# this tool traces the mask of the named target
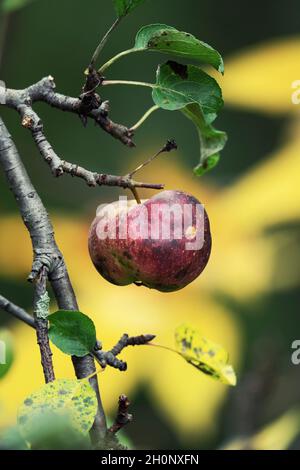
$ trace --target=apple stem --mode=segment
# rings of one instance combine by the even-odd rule
[[[141,200],[135,187],[132,187],[130,188],[137,203],[137,204],[141,204]]]

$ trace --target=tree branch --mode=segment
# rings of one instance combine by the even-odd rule
[[[25,105],[30,106],[36,102],[44,102],[63,111],[74,113],[80,116],[84,114],[91,119],[105,131],[129,147],[135,146],[132,140],[133,132],[125,126],[120,124],[115,123],[108,118],[108,107],[107,102],[94,103],[95,108],[88,111],[82,108],[82,99],[68,96],[55,92],[56,86],[53,77],[48,76],[36,83],[23,90],[6,89],[5,93],[7,106],[18,110],[19,106]]]
[[[34,314],[37,342],[40,348],[41,362],[44,374],[45,382],[46,384],[55,380],[55,377],[52,359],[52,352],[50,346],[48,334],[48,322],[47,318],[49,313],[49,303],[50,299],[46,290],[47,272],[44,266],[35,281],[34,310]]]
[[[24,90],[16,90],[6,89],[5,94],[5,104],[9,107],[13,108],[18,111],[21,117],[22,126],[30,130],[41,155],[50,167],[52,172],[55,177],[61,176],[65,173],[81,178],[90,186],[94,187],[98,185],[114,186],[131,189],[137,187],[148,188],[158,190],[163,189],[164,184],[157,184],[138,182],[132,179],[131,175],[119,176],[97,173],[86,169],[80,166],[61,159],[55,152],[44,134],[42,122],[38,115],[32,108],[32,104],[37,101],[44,101],[52,106],[64,111],[74,112],[80,115],[84,112],[81,107],[83,100],[73,98],[59,94],[54,92],[55,85],[52,77],[47,77]],[[87,112],[87,116],[91,118],[105,130],[115,137],[122,141],[126,145],[133,146],[131,139],[134,132],[119,124],[112,123],[107,117],[108,111],[108,102],[102,102],[100,105],[97,100],[98,109],[93,109]]]
[[[34,328],[35,328],[35,322],[34,318],[23,309],[7,299],[1,295],[0,296],[0,309],[1,309],[12,315],[16,318],[22,321],[28,325]]]
[[[142,335],[131,337],[128,336],[128,334],[124,334],[116,344],[110,351],[101,351],[101,343],[97,340],[93,354],[96,359],[104,369],[108,365],[109,365],[120,370],[126,370],[128,365],[124,362],[119,360],[115,357],[121,353],[124,348],[128,346],[142,345],[147,344],[155,338],[155,335]],[[128,413],[128,408],[130,404],[129,400],[125,395],[121,395],[119,398],[118,412],[114,423],[107,431],[102,441],[98,442],[98,448],[105,448],[117,450],[123,450],[126,448],[121,445],[115,435],[120,430],[126,425],[130,423],[133,419],[132,415]],[[20,307],[14,304],[7,299],[0,295],[0,308],[6,311],[30,326],[34,328],[38,328],[36,321],[24,310]]]
[[[40,198],[32,184],[17,151],[16,147],[1,118],[0,119],[0,164],[3,168],[10,188],[15,197],[23,220],[30,234],[32,243],[34,259],[31,273],[29,279],[34,280],[43,267],[47,268],[49,280],[60,309],[73,310],[78,310],[78,306],[63,257],[55,241],[53,228],[45,208]],[[95,444],[101,441],[106,433],[106,421],[99,392],[97,377],[95,376],[90,379],[90,383],[97,395],[98,401],[98,410],[91,433],[92,439]],[[95,373],[95,365],[92,356],[88,355],[82,358],[74,357],[72,359],[77,378],[83,378]],[[16,309],[9,307],[16,313]]]
[[[127,370],[127,363],[117,358],[117,356],[121,353],[123,349],[129,346],[142,345],[146,345],[155,338],[155,335],[148,334],[131,337],[128,336],[128,334],[124,334],[112,349],[108,351],[103,351],[102,346],[100,341],[97,341],[94,349],[93,354],[98,363],[104,368],[108,365],[121,371]],[[0,309],[6,311],[33,328],[36,328],[36,323],[33,317],[20,307],[12,303],[12,302],[0,295]]]
[[[148,343],[154,339],[155,335],[148,334],[131,337],[128,336],[128,334],[124,334],[115,346],[111,350],[107,351],[102,351],[100,346],[96,345],[94,352],[94,356],[101,366],[104,368],[108,365],[121,371],[127,371],[127,363],[117,358],[117,356],[121,353],[123,349],[129,346],[144,345]]]
[[[115,434],[116,433],[133,420],[133,415],[128,413],[128,409],[130,405],[130,402],[126,395],[121,395],[119,398],[118,409],[118,411],[114,424],[107,430],[113,434]]]

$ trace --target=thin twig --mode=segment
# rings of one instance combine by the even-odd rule
[[[50,346],[48,334],[48,322],[47,318],[49,311],[49,297],[46,289],[47,275],[47,271],[45,267],[43,267],[35,281],[34,310],[34,315],[37,340],[40,350],[42,368],[44,373],[45,383],[51,382],[55,380],[54,367],[53,369],[52,352]]]
[[[118,412],[114,423],[108,430],[110,432],[114,434],[116,433],[133,420],[133,418],[132,414],[128,413],[128,409],[130,405],[130,402],[126,395],[121,395],[119,398],[118,408]]]
[[[72,97],[55,92],[55,85],[53,77],[49,76],[23,90],[5,89],[6,106],[16,109],[21,105],[26,105],[31,107],[34,102],[44,102],[55,108],[81,116],[83,112],[81,99]],[[130,147],[134,147],[133,136],[133,132],[124,125],[115,123],[109,119],[107,109],[107,102],[105,101],[96,106],[95,109],[89,110],[86,117],[91,119],[105,131],[115,138],[119,140],[124,144]]]
[[[140,165],[127,175],[130,180],[134,174],[139,171],[154,160],[156,158],[160,155],[165,152],[169,152],[177,149],[177,145],[174,139],[170,140],[168,140],[166,144],[157,152],[152,156]]]
[[[148,334],[130,337],[127,333],[123,335],[113,348],[108,351],[103,351],[100,341],[97,341],[94,350],[92,353],[97,361],[103,369],[108,365],[121,371],[127,371],[127,363],[117,358],[117,357],[127,346],[148,345],[155,337],[155,335]],[[12,303],[11,301],[0,295],[0,308],[25,323],[32,328],[36,328],[36,322],[34,318],[22,308]],[[96,375],[94,371],[91,375],[92,376]]]
[[[164,184],[158,184],[150,183],[138,182],[126,176],[118,176],[106,174],[101,174],[87,170],[82,167],[78,165],[72,164],[62,160],[62,168],[64,172],[69,174],[73,176],[76,176],[85,180],[89,186],[95,187],[96,185],[101,186],[107,186],[122,187],[123,189],[144,188],[159,190],[164,188]]]
[[[107,351],[103,351],[96,347],[94,351],[94,355],[99,364],[104,368],[108,365],[117,369],[123,371],[127,370],[127,363],[117,358],[117,356],[121,353],[123,349],[129,346],[142,345],[146,345],[154,339],[155,335],[148,334],[131,337],[128,336],[128,334],[124,334],[117,343],[111,350]]]
[[[111,353],[115,356],[119,355],[122,351],[125,348],[129,346],[145,345],[152,341],[154,338],[155,340],[155,335],[149,334],[130,337],[129,338],[128,334],[124,334],[120,339],[116,345],[111,349]]]
[[[118,370],[124,373],[127,369],[127,363],[117,358],[109,351],[104,351],[94,350],[93,354],[96,360],[100,365],[103,369],[107,366],[109,366]]]
[[[1,295],[0,296],[0,309],[1,309],[12,315],[23,322],[32,327],[35,328],[35,321],[33,317],[23,309],[12,302]]]
[[[22,126],[30,130],[41,155],[50,167],[53,175],[57,177],[63,175],[64,173],[81,178],[91,187],[102,186],[113,186],[131,189],[139,187],[152,189],[156,190],[163,189],[164,185],[151,183],[137,182],[127,176],[119,176],[99,173],[88,170],[76,164],[71,163],[61,159],[55,152],[45,135],[42,122],[39,116],[32,108],[32,103],[36,101],[45,101],[49,104],[65,111],[75,112],[76,106],[79,106],[80,100],[53,93],[54,86],[52,77],[47,77],[24,91],[6,89],[6,104],[10,107],[15,109],[20,113]],[[116,137],[118,135],[121,141],[128,144],[128,138],[134,133],[123,126],[115,124],[113,128],[107,131]],[[103,102],[99,109],[90,112],[89,116],[94,118],[98,122],[107,111],[107,102]]]

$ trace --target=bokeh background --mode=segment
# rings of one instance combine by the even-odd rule
[[[90,123],[85,130],[76,116],[65,114],[41,104],[36,106],[43,120],[47,136],[61,157],[99,172],[124,174],[158,150],[167,138],[174,137],[179,145],[177,154],[164,155],[139,175],[144,181],[165,182],[167,187],[191,192],[205,204],[211,220],[213,247],[210,263],[199,279],[180,292],[164,294],[133,286],[120,288],[107,284],[94,270],[87,253],[87,231],[98,204],[117,198],[121,191],[107,188],[89,189],[83,181],[67,176],[54,180],[34,145],[29,133],[20,126],[19,118],[13,110],[1,109],[1,114],[13,136],[34,184],[49,211],[75,287],[81,311],[92,317],[105,348],[110,348],[124,331],[130,334],[156,333],[158,343],[173,346],[174,329],[183,322],[188,322],[228,350],[238,376],[238,385],[233,389],[206,377],[170,352],[148,347],[127,349],[121,357],[128,362],[128,373],[108,370],[99,377],[104,403],[110,415],[115,413],[119,393],[126,393],[131,398],[134,421],[125,431],[135,448],[157,449],[224,448],[300,448],[300,368],[291,363],[291,343],[300,336],[299,302],[300,258],[300,107],[291,103],[292,82],[300,79],[299,1],[295,0],[241,2],[237,0],[222,2],[206,0],[148,0],[122,23],[103,53],[103,60],[132,45],[137,30],[144,24],[162,22],[192,33],[221,51],[225,59],[225,77],[217,77],[223,88],[225,107],[216,124],[230,136],[219,165],[209,174],[198,180],[191,171],[198,161],[198,141],[194,126],[178,112],[157,111],[136,134],[136,150],[126,148]],[[49,74],[54,75],[58,91],[78,97],[83,81],[83,72],[99,38],[115,18],[110,0],[36,0],[1,19],[1,77],[9,87],[22,88]],[[0,293],[31,311],[33,291],[26,279],[32,258],[29,239],[4,178],[0,176]],[[6,313],[0,312],[0,326],[10,331],[14,347],[15,360],[10,371],[0,383],[0,429],[15,423],[17,407],[25,396],[43,383],[34,333],[27,327],[11,320]],[[148,89],[106,87],[101,98],[110,99],[112,119],[130,126],[135,123],[152,102]],[[122,59],[109,70],[109,78],[153,81],[157,64],[166,60],[161,54],[145,53]],[[70,360],[53,347],[57,377],[73,377]]]

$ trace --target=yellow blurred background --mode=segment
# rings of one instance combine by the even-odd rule
[[[179,146],[177,154],[165,155],[143,170],[141,176],[144,181],[164,182],[167,189],[180,189],[191,193],[205,204],[211,223],[213,250],[208,266],[201,276],[182,291],[166,294],[135,287],[116,287],[101,279],[90,262],[87,249],[87,232],[98,204],[117,198],[120,191],[105,188],[89,189],[80,181],[66,176],[57,181],[52,178],[25,130],[19,128],[18,115],[3,109],[3,114],[36,187],[47,206],[54,224],[57,240],[64,254],[81,310],[92,318],[105,349],[110,348],[122,334],[154,333],[159,344],[174,346],[174,328],[183,322],[190,323],[207,337],[225,347],[237,372],[238,386],[233,390],[202,375],[171,352],[149,347],[126,349],[121,357],[128,362],[128,372],[108,370],[98,376],[105,407],[111,415],[115,412],[118,395],[125,392],[131,399],[134,422],[126,431],[137,448],[240,448],[250,441],[254,448],[284,448],[299,445],[300,420],[297,406],[300,400],[299,370],[291,364],[291,345],[299,331],[300,229],[300,107],[291,103],[292,83],[300,77],[300,39],[294,19],[300,8],[296,1],[286,0],[285,5],[291,15],[285,15],[271,2],[252,2],[245,9],[246,26],[235,12],[239,3],[233,0],[222,6],[213,5],[208,0],[180,2],[160,2],[153,0],[141,7],[122,26],[105,52],[108,57],[132,43],[135,32],[143,24],[160,21],[190,32],[216,47],[225,57],[225,76],[217,78],[224,92],[225,109],[217,124],[228,133],[229,141],[219,166],[210,174],[198,180],[191,171],[198,159],[197,136],[190,124],[178,113],[157,112],[136,135],[137,149],[132,152],[91,126],[83,130],[80,120],[40,105],[46,133],[59,155],[97,171],[124,174],[157,150],[168,137],[175,137]],[[109,1],[91,1],[87,10],[76,0],[37,0],[9,16],[0,77],[11,87],[23,87],[49,73],[55,77],[58,91],[78,96],[82,80],[82,72],[99,34],[112,22],[113,12]],[[30,241],[2,175],[0,185],[0,293],[31,311],[32,287],[25,282],[32,258]],[[0,428],[14,424],[18,406],[24,397],[43,382],[34,332],[26,326],[10,320],[5,313],[0,312],[0,326],[11,330],[16,358],[9,373],[0,383]],[[112,117],[130,126],[151,103],[148,91],[129,91],[124,89],[109,91]],[[154,80],[155,66],[164,59],[154,54],[122,61],[110,71],[110,77]],[[61,378],[74,376],[70,360],[53,346],[56,375]],[[72,13],[72,23],[65,20]],[[53,301],[51,311],[57,310]]]

